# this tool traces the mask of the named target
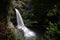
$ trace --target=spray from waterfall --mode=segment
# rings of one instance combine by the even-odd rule
[[[15,8],[17,20],[17,25],[18,23],[17,27],[18,29],[22,29],[24,33],[24,35],[26,38],[30,37],[28,38],[32,37],[35,37],[35,33],[27,28],[24,24],[22,17],[19,11],[17,11],[19,10]]]

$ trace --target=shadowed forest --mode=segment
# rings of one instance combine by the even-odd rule
[[[60,40],[60,1],[58,0],[0,0],[0,40]],[[17,28],[17,24],[18,26],[17,21],[17,20],[15,8],[18,9],[21,14],[21,15],[23,19],[23,21],[26,27],[31,30],[36,34],[36,37],[29,38],[25,38],[24,35],[24,34],[23,30]]]

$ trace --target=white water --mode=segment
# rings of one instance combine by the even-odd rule
[[[15,8],[17,20],[17,25],[18,23],[17,27],[18,29],[22,29],[24,33],[24,35],[26,38],[30,37],[28,38],[35,37],[35,33],[27,28],[24,24],[22,17],[19,11],[17,11],[19,10]]]

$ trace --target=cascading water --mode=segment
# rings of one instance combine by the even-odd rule
[[[27,28],[24,24],[23,20],[19,11],[17,11],[19,10],[15,8],[17,20],[17,25],[18,23],[17,27],[18,29],[22,29],[24,33],[24,36],[27,38],[35,37],[35,33]]]

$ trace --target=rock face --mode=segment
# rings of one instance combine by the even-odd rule
[[[14,33],[16,36],[16,40],[19,40],[17,39],[21,40],[25,40],[24,34],[22,30],[20,29],[16,29],[15,33]]]
[[[12,22],[9,22],[8,25],[8,29],[10,29],[15,39],[16,40],[24,40],[25,38],[24,39],[24,34],[22,29],[19,29],[15,28]]]
[[[11,22],[8,22],[8,20],[7,15],[8,17],[8,12],[10,5],[9,7],[10,3],[11,0],[5,0],[7,1],[3,0],[0,0],[0,40],[15,40],[14,36],[14,32],[18,33],[17,30]],[[8,27],[7,24],[7,22],[8,23]],[[17,33],[17,35],[18,35],[18,34]],[[22,37],[22,39],[23,39],[23,38]]]
[[[13,40],[9,34],[9,37],[6,35],[8,31],[7,28],[7,18],[8,14],[7,16],[10,3],[10,0],[5,0],[7,1],[3,0],[0,0],[0,40]]]
[[[22,8],[23,6],[24,4],[25,6],[25,3],[19,0],[15,0],[17,1],[13,1],[12,4],[14,8]]]

